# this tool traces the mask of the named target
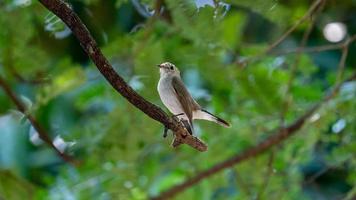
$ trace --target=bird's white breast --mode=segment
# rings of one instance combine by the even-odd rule
[[[164,105],[168,108],[171,113],[175,115],[179,114],[184,113],[179,101],[176,96],[174,89],[172,85],[172,77],[164,76],[160,78],[157,88],[159,95]]]

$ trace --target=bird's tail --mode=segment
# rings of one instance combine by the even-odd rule
[[[205,120],[212,121],[221,125],[225,127],[230,127],[230,124],[224,120],[218,117],[207,111],[202,109],[203,110],[198,110],[193,114],[193,118],[196,119],[201,119]]]

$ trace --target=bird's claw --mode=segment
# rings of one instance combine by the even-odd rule
[[[178,118],[178,116],[184,115],[184,113],[181,113],[177,114],[172,116],[172,117],[177,119],[190,134],[191,135],[192,135],[192,131],[188,122],[182,118]],[[163,138],[166,138],[167,137],[169,128],[166,126],[164,126]]]
[[[167,135],[168,129],[167,125],[166,127],[165,125],[164,128],[163,138],[166,138],[168,134]]]
[[[184,115],[184,113],[180,113],[180,114],[173,115],[173,117],[177,117],[183,115]]]

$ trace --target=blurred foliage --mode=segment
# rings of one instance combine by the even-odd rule
[[[208,0],[165,0],[163,11],[169,13],[171,19],[153,17],[155,1],[126,0],[104,1],[92,0],[74,0],[68,2],[88,27],[112,65],[136,91],[148,100],[162,107],[156,89],[159,76],[156,64],[168,61],[175,63],[180,69],[183,78],[192,94],[204,108],[215,113],[231,122],[233,128],[225,129],[215,124],[203,121],[196,122],[196,134],[209,144],[209,151],[200,153],[184,145],[176,150],[170,147],[172,136],[162,138],[163,127],[130,104],[108,84],[82,50],[78,42],[63,22],[44,8],[39,2],[31,0],[2,0],[0,4],[0,74],[27,106],[29,113],[34,114],[57,144],[83,163],[77,168],[64,162],[47,146],[39,139],[37,133],[23,115],[16,111],[14,105],[0,88],[0,199],[146,199],[253,145],[270,135],[272,130],[284,124],[290,123],[321,98],[326,90],[334,84],[341,50],[313,53],[301,53],[296,72],[292,74],[292,68],[297,58],[297,54],[266,56],[244,67],[238,66],[237,61],[256,57],[286,30],[302,17],[311,5],[311,1],[241,0],[216,1]],[[213,176],[179,195],[176,199],[329,199],[353,198],[355,194],[356,172],[355,154],[356,150],[356,82],[350,82],[343,85],[339,96],[322,107],[296,135],[266,153]],[[329,0],[320,15],[315,16],[315,25],[306,46],[313,46],[330,44],[323,36],[323,28],[328,22],[341,21],[347,28],[347,37],[356,33],[356,2],[352,0],[339,1]],[[310,21],[297,28],[276,50],[297,48]],[[355,45],[351,44],[344,75],[355,71]],[[281,117],[287,104],[283,123]],[[289,90],[287,83],[293,79]],[[39,80],[36,84],[28,80]]]

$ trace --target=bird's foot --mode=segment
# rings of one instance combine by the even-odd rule
[[[166,138],[167,137],[169,128],[166,126],[164,126],[164,128],[163,137]],[[184,113],[180,113],[180,114],[173,115],[173,118],[177,118],[179,116],[184,115]],[[180,119],[180,122],[182,122],[182,119]]]
[[[166,138],[168,134],[169,133],[167,133],[169,129],[168,128],[167,126],[164,126],[164,129],[163,138]]]
[[[189,132],[190,135],[194,135],[193,134],[191,126],[188,121],[184,119],[180,119],[180,121],[188,132]]]
[[[177,117],[183,115],[184,115],[184,113],[180,113],[180,114],[173,115],[173,117]]]

